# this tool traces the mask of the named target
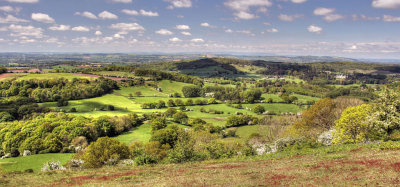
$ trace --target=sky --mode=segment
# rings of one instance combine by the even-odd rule
[[[139,53],[229,53],[285,55],[342,56],[342,57],[400,59],[400,0],[0,0],[0,52],[44,52]]]

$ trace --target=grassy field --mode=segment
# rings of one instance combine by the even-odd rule
[[[5,159],[1,159],[0,162],[0,169],[4,171],[23,171],[28,169],[32,169],[36,172],[41,171],[42,166],[43,167],[44,163],[51,161],[60,161],[63,165],[67,163],[71,158],[74,154],[68,154],[58,153],[56,154],[41,154],[33,155],[25,157],[18,157]],[[1,182],[0,185],[1,187]]]
[[[150,140],[151,136],[151,125],[150,123],[146,123],[138,127],[134,128],[129,131],[122,134],[116,137],[115,138],[121,142],[125,143],[128,145],[129,145],[134,142],[147,142]]]
[[[239,159],[227,160],[218,160],[196,163],[159,165],[134,167],[128,166],[105,167],[94,170],[79,170],[56,172],[50,174],[12,173],[5,175],[0,175],[0,186],[7,186],[43,186],[158,186],[400,186],[400,152],[396,150],[380,150],[361,145],[344,145],[319,148],[308,151],[285,152],[263,156],[249,157],[244,160]]]
[[[74,78],[82,78],[91,79],[95,79],[95,78],[78,75],[69,73],[45,73],[41,74],[27,73],[15,73],[15,74],[2,79],[0,79],[1,80],[9,80],[15,78],[17,78],[17,80],[26,80],[37,79],[41,80],[46,79],[56,79],[63,78],[71,80]]]

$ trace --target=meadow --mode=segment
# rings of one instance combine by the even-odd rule
[[[95,170],[89,169],[53,172],[47,174],[27,173],[9,173],[5,175],[0,175],[0,186],[19,186],[35,184],[37,186],[46,185],[57,186],[61,185],[76,186],[193,186],[309,186],[400,186],[399,176],[400,164],[396,158],[400,157],[400,152],[396,150],[381,150],[375,145],[366,145],[345,145],[295,151],[285,151],[279,154],[273,154],[262,156],[246,157],[224,160],[214,160],[203,162],[180,164],[163,164],[151,166],[115,166],[111,167],[107,166]]]

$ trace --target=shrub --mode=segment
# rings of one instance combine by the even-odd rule
[[[337,144],[340,143],[357,143],[375,139],[376,138],[376,134],[380,130],[376,131],[372,126],[371,128],[368,118],[371,114],[372,110],[372,106],[370,105],[365,104],[358,106],[354,107],[350,107],[345,110],[340,118],[336,123],[334,127],[335,129],[333,143]]]
[[[103,137],[101,138],[100,138],[96,141],[89,145],[89,146],[83,154],[82,159],[84,162],[84,167],[91,168],[97,168],[102,166],[110,162],[111,161],[114,163],[115,160],[125,159],[129,158],[129,149],[125,144],[120,142],[117,140],[107,137]]]
[[[73,113],[78,111],[75,109],[77,108],[72,107],[74,108],[71,108],[69,112]]]
[[[188,116],[183,112],[178,112],[174,114],[173,117],[174,121],[181,124],[185,124],[187,122],[188,118]]]
[[[261,114],[265,112],[265,108],[263,106],[259,105],[255,105],[252,109],[253,112],[257,114]]]
[[[159,143],[163,145],[167,144],[171,147],[173,148],[178,139],[178,136],[185,131],[182,129],[175,125],[171,125],[163,129],[156,131],[153,133],[151,138],[150,141],[156,141],[161,142]]]
[[[165,116],[168,117],[172,117],[176,112],[177,114],[177,110],[174,108],[168,108],[164,113]]]
[[[217,102],[215,98],[211,98],[208,100],[208,104],[217,104]]]
[[[153,132],[164,128],[168,126],[167,125],[165,117],[156,117],[152,119],[151,123],[152,123],[151,127]]]
[[[170,107],[175,107],[176,105],[174,101],[175,100],[169,99],[167,103],[167,106]]]

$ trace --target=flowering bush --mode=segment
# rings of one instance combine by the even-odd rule
[[[59,170],[65,170],[66,168],[62,166],[61,165],[60,161],[51,161],[46,163],[45,163],[41,170],[41,171],[45,172]]]

